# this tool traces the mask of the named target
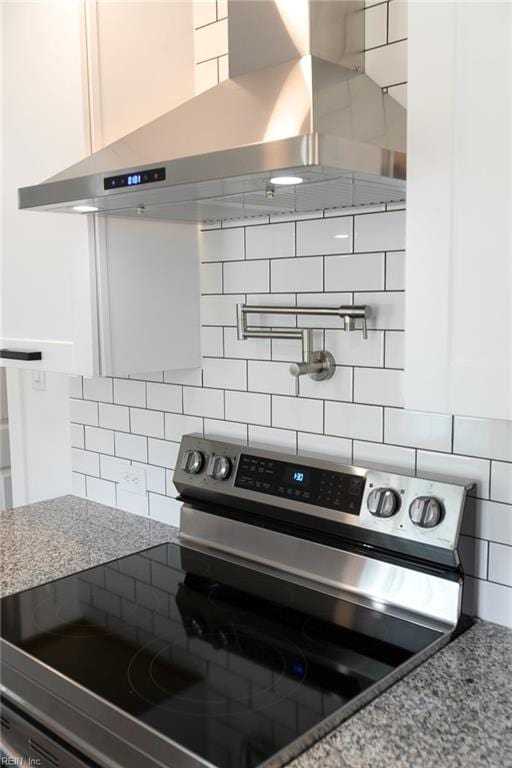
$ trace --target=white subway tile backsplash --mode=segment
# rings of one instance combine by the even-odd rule
[[[400,84],[388,88],[388,94],[398,102],[402,106],[406,109],[407,107],[407,84]]]
[[[116,456],[142,462],[147,462],[147,438],[143,436],[139,436],[120,432],[115,432],[115,452]]]
[[[297,296],[297,306],[302,307],[338,307],[342,305],[353,305],[352,292],[326,292],[324,293],[310,293]],[[339,329],[343,326],[339,316],[316,316],[304,314],[297,315],[297,325],[302,328],[330,328]]]
[[[227,263],[223,265],[224,271],[224,292],[228,294],[233,293],[240,293],[250,285],[252,292],[268,292],[269,288],[269,261],[251,261]]]
[[[336,218],[320,219],[297,222],[297,256],[303,256],[351,253],[352,249],[352,217],[347,216]]]
[[[215,389],[184,387],[183,393],[185,414],[197,416],[202,416],[214,418],[224,418],[224,391]]]
[[[382,87],[402,83],[407,80],[407,41],[396,42],[389,45],[367,51],[365,58],[365,73]]]
[[[403,369],[405,364],[404,357],[404,332],[400,331],[385,331],[385,367]]]
[[[76,472],[72,472],[72,493],[77,496],[82,497],[86,497],[86,476],[82,474]]]
[[[184,434],[188,434],[193,433],[202,434],[203,430],[203,423],[202,418],[195,416],[183,415],[179,414],[165,413],[165,438],[172,441],[179,442]]]
[[[114,433],[110,430],[87,426],[85,429],[85,448],[90,451],[107,454],[114,454]]]
[[[256,392],[263,392],[273,394],[283,394],[285,395],[294,393],[294,380],[289,371],[289,364],[280,362],[248,361],[248,390]]]
[[[148,491],[165,494],[166,486],[166,471],[164,468],[138,462],[132,462],[133,466],[137,467],[144,470],[146,482],[146,487]]]
[[[407,34],[407,2],[404,0],[390,0],[389,5],[388,38],[390,43],[406,38]]]
[[[83,399],[83,376],[69,376],[68,387],[69,385],[69,394],[70,398],[74,398]]]
[[[121,405],[129,405],[137,407],[146,407],[146,382],[126,379],[114,379],[114,403]]]
[[[231,421],[248,422],[252,424],[265,425],[270,425],[271,421],[271,396],[267,394],[261,394],[246,392],[242,392],[226,391],[225,395],[226,419]]]
[[[161,411],[176,412],[182,412],[182,390],[181,386],[168,383],[161,384],[159,383],[148,383],[147,388],[147,408]]]
[[[296,454],[296,449],[297,439],[295,431],[259,426],[249,425],[248,429],[249,445],[253,447],[267,448],[271,445],[274,450],[281,450],[288,453]]]
[[[442,414],[432,414],[422,412],[385,408],[385,423],[384,440],[388,443],[425,449],[449,452],[451,448],[451,416]]]
[[[379,290],[384,288],[384,253],[359,253],[354,255],[330,256],[325,259],[325,287],[327,291],[338,290],[346,291]]]
[[[220,388],[226,388],[247,390],[247,374],[246,372],[247,364],[245,360],[230,360],[222,358],[208,358],[203,360],[203,382],[205,387]]]
[[[72,447],[81,448],[85,448],[85,441],[84,426],[79,424],[71,424],[71,443]]]
[[[93,477],[86,477],[86,490],[88,498],[99,503],[114,507],[116,504],[116,489],[115,484],[108,481]]]
[[[359,305],[370,305],[372,313],[368,320],[368,328],[372,329],[395,330],[404,330],[404,292],[380,292],[378,293],[356,293],[354,296],[354,304]]]
[[[244,228],[231,228],[229,229],[219,229],[202,231],[200,235],[200,247],[201,261],[217,261],[240,260],[245,258],[244,234]]]
[[[314,400],[294,397],[288,397],[272,395],[272,427],[319,433],[323,431],[323,402]]]
[[[106,455],[100,455],[100,474],[101,478],[118,483],[120,482],[123,475],[130,466],[130,461],[128,460]]]
[[[392,406],[399,407],[403,406],[403,373],[397,370],[366,368],[356,368],[354,371],[354,402]]]
[[[269,225],[248,227],[246,231],[246,259],[253,259],[287,258],[295,256],[295,224],[291,223],[280,223]]]
[[[236,328],[224,328],[224,352],[226,358],[255,359],[270,359],[271,343],[269,339],[251,339],[239,340],[237,334]]]
[[[465,575],[473,576],[483,579],[487,579],[488,561],[488,552],[489,546],[488,542],[463,535],[461,535],[459,541],[458,549]]]
[[[383,3],[368,8],[365,12],[365,49],[369,49],[378,46],[386,45],[387,39],[387,4]]]
[[[218,77],[219,83],[229,78],[229,59],[228,55],[224,55],[217,58],[218,66]],[[225,17],[227,14],[227,9],[224,15]],[[218,7],[222,4],[219,2]],[[219,16],[220,19],[220,13]]]
[[[230,421],[205,419],[205,436],[216,437],[225,440],[234,441],[238,443],[247,444],[247,423],[238,423]]]
[[[388,212],[359,215],[355,217],[355,239],[354,250],[358,252],[379,251],[390,251],[403,250],[405,246],[405,211],[388,211]]]
[[[470,615],[475,615],[487,621],[503,624],[507,626],[512,626],[512,591],[509,587],[483,580],[466,576],[463,603],[463,610]]]
[[[121,406],[99,403],[99,424],[102,428],[128,432],[130,429],[129,408],[125,406]]]
[[[374,406],[347,403],[325,402],[325,433],[350,438],[356,438],[374,441],[382,441],[382,429],[383,417],[382,408]]]
[[[149,515],[149,503],[148,496],[144,495],[131,493],[121,488],[117,488],[117,507],[126,511],[145,516]]]
[[[476,491],[471,492],[481,498],[489,498],[489,486],[490,462],[486,460],[454,455],[447,455],[443,453],[427,452],[419,450],[417,454],[417,473],[427,478],[453,480],[461,483],[476,482]]]
[[[131,408],[130,410],[131,426],[131,432],[136,434],[164,438],[164,414],[161,412],[142,409]]]
[[[405,251],[391,251],[386,254],[386,282],[385,284],[386,290],[405,290]]]
[[[202,340],[202,354],[205,356],[222,357],[224,353],[224,329],[220,327],[207,326],[209,327],[203,327],[201,334]]]
[[[315,434],[298,432],[298,454],[321,459],[328,457],[329,461],[341,462],[346,464],[350,464],[352,460],[352,440]]]
[[[471,536],[512,546],[512,510],[510,505],[489,501],[471,498],[467,506],[462,525],[462,532]]]
[[[485,419],[456,416],[454,420],[454,449],[457,453],[490,458],[512,463],[512,421]]]
[[[96,426],[98,425],[98,404],[95,402],[91,402],[75,399],[70,399],[70,420],[74,423]]]
[[[149,438],[148,443],[148,462],[153,465],[174,469],[176,465],[177,458],[179,450],[179,443],[170,442],[170,441],[152,438]]]
[[[323,381],[315,381],[308,376],[302,376],[299,381],[300,393],[301,397],[306,397],[330,400],[347,401],[352,401],[352,368],[337,366],[333,378]]]
[[[383,365],[384,351],[384,334],[380,331],[369,331],[367,339],[363,339],[362,334],[358,332],[346,332],[342,330],[326,330],[325,335],[325,349],[333,354],[338,365],[357,366],[367,366],[378,367]]]
[[[399,447],[390,445],[383,443],[367,442],[354,440],[353,447],[353,458],[354,464],[361,464],[362,466],[396,472],[414,473],[415,469],[415,465],[416,453],[414,449]]]
[[[195,68],[195,91],[197,95],[217,85],[218,81],[218,66],[217,59],[211,59],[197,64]]]
[[[228,326],[236,326],[236,304],[245,302],[245,295],[210,295],[201,297],[201,309],[202,323],[205,325]]]
[[[512,463],[506,463],[493,461],[491,473],[491,492],[490,497],[496,501],[512,504]]]
[[[217,19],[217,9],[216,0],[194,0],[192,5],[193,13],[193,19],[194,29],[201,27],[216,21]]]
[[[87,475],[98,476],[99,474],[99,454],[80,449],[72,448],[72,471]]]
[[[150,518],[166,523],[173,526],[178,527],[180,523],[180,517],[181,503],[171,498],[154,493],[149,493],[149,512]]]
[[[271,291],[275,293],[291,292],[302,292],[321,291],[323,288],[323,259],[319,257],[315,258],[296,258],[292,261],[285,259],[271,261]]]
[[[283,327],[296,327],[296,318],[292,315],[258,314],[249,314],[249,325],[257,327],[270,327],[274,326]],[[297,305],[296,294],[269,294],[265,296],[265,305],[271,306],[280,305],[293,306]],[[247,305],[261,305],[262,301],[262,296],[258,294],[247,294]]]
[[[164,382],[172,384],[180,385],[201,386],[202,382],[202,372],[200,368],[195,368],[191,369],[186,369],[171,371],[164,371]]]
[[[511,547],[496,543],[491,542],[489,546],[489,580],[495,582],[509,586],[512,586],[512,551]]]
[[[200,62],[224,55],[228,49],[228,32],[227,21],[226,19],[200,27],[196,30],[194,38],[195,48],[195,61]]]
[[[223,265],[219,262],[214,262],[212,263],[202,263],[200,271],[200,286],[202,294],[221,294],[223,291]]]
[[[110,378],[83,378],[83,396],[85,400],[92,400],[111,403],[113,400],[113,380]]]

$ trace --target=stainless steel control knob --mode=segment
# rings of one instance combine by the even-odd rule
[[[437,499],[433,497],[417,497],[411,504],[409,508],[409,516],[414,525],[424,528],[432,528],[436,526],[442,521],[444,514],[444,509],[442,503]]]
[[[367,502],[368,509],[372,515],[376,517],[387,518],[392,516],[398,511],[400,504],[399,498],[393,490],[381,487],[382,488],[376,488],[369,494]]]
[[[182,459],[181,466],[182,469],[189,474],[198,474],[202,469],[204,465],[204,455],[200,451],[196,450],[192,450],[185,453]]]
[[[229,477],[231,470],[231,461],[226,456],[213,456],[210,460],[207,471],[208,475],[214,479],[219,480],[224,480]]]

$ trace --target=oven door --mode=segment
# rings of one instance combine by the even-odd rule
[[[96,764],[86,758],[46,729],[40,726],[2,696],[0,715],[1,726],[0,735],[0,761],[2,765],[24,766],[28,765],[40,768],[96,768]]]

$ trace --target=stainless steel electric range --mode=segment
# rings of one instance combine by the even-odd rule
[[[183,501],[179,544],[164,544],[2,599],[1,604],[1,681],[4,754],[37,758],[42,766],[100,766],[107,768],[280,767],[447,643],[460,628],[463,579],[456,545],[468,487],[240,446],[190,435],[183,438],[174,479]]]

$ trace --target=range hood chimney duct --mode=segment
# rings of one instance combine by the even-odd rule
[[[203,93],[95,153],[43,183],[19,190],[20,208],[139,217],[143,210],[145,219],[206,221],[303,212],[402,200],[405,196],[405,110],[364,74],[364,1],[358,0],[228,0],[229,79]],[[277,176],[299,178],[303,183],[278,186],[270,181]]]

